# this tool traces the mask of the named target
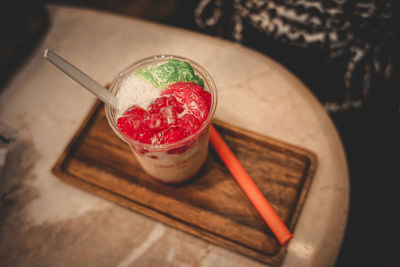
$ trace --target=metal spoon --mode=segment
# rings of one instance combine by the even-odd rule
[[[120,103],[119,99],[115,96],[108,90],[102,86],[83,72],[67,61],[55,53],[48,49],[45,49],[44,54],[43,52],[43,57],[53,64],[62,71],[85,88],[102,101],[117,110],[120,110]]]

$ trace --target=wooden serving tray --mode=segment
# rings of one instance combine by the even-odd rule
[[[184,184],[176,185],[165,185],[153,179],[143,172],[127,145],[116,136],[107,123],[103,104],[97,103],[53,168],[53,173],[64,181],[115,202],[121,205],[218,245],[232,250],[272,265],[280,265],[287,248],[280,245],[235,181],[210,144],[209,155],[205,165],[197,177]],[[293,231],[308,191],[317,162],[315,154],[307,150],[215,120],[214,125],[287,226]]]

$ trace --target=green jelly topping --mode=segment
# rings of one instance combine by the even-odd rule
[[[170,84],[175,83],[180,81],[187,82],[193,82],[204,87],[204,82],[202,78],[195,74],[193,69],[189,63],[184,61],[180,61],[175,59],[171,59],[167,61],[169,62],[159,65],[150,67],[146,69],[139,70],[135,73],[140,77],[151,82],[154,87],[161,89],[166,89]]]

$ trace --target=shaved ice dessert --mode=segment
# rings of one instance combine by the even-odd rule
[[[112,84],[110,90],[121,100],[119,112],[106,104],[106,113],[108,121],[112,128],[120,138],[129,144],[133,153],[145,172],[162,182],[171,183],[178,183],[183,182],[196,175],[204,164],[208,153],[208,129],[213,117],[216,108],[217,94],[215,85],[211,77],[201,66],[186,58],[174,56],[154,56],[137,62],[131,65],[119,74]]]

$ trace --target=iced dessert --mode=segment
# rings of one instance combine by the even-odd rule
[[[130,66],[115,79],[111,87],[112,92],[122,100],[121,107],[122,112],[118,112],[107,106],[106,109],[107,117],[112,127],[121,138],[129,144],[139,163],[146,172],[155,178],[168,183],[177,183],[185,181],[198,173],[206,159],[208,151],[208,127],[214,114],[216,105],[216,89],[213,80],[206,71],[194,62],[184,58],[171,56],[159,56],[146,59]]]

